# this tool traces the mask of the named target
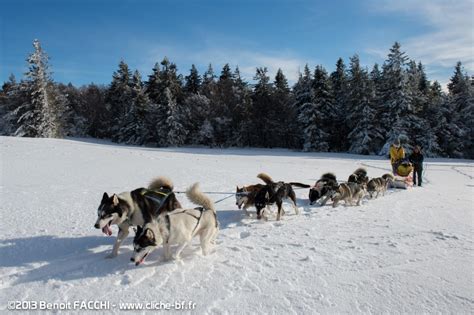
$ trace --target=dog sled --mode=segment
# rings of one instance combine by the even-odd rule
[[[402,189],[406,189],[413,186],[413,167],[411,163],[407,160],[403,160],[398,166],[396,170],[397,170],[397,174],[395,174],[394,179],[391,183],[390,186],[392,188]]]

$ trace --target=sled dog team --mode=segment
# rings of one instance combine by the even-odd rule
[[[119,229],[112,251],[107,257],[112,258],[117,256],[119,248],[124,239],[128,236],[130,227],[134,228],[136,233],[133,242],[134,253],[131,259],[137,266],[144,262],[145,258],[155,249],[163,243],[165,260],[173,258],[179,261],[181,253],[195,236],[199,236],[202,254],[207,256],[215,242],[219,228],[214,202],[200,190],[198,183],[193,184],[186,191],[187,198],[199,207],[183,209],[174,192],[174,186],[171,180],[165,177],[158,177],[151,182],[147,188],[139,188],[132,191],[109,195],[105,192],[98,208],[97,219],[94,227],[101,230],[106,235],[112,235],[111,225],[117,225]],[[262,172],[256,176],[266,184],[250,185],[236,188],[236,205],[248,215],[248,208],[255,207],[258,219],[268,219],[267,213],[271,205],[277,205],[277,221],[285,212],[282,205],[284,200],[288,200],[292,204],[296,214],[300,213],[296,204],[296,195],[293,187],[310,188],[309,195],[310,204],[318,203],[323,206],[330,198],[335,208],[342,199],[348,205],[360,204],[362,198],[368,193],[370,198],[377,197],[380,193],[384,194],[393,178],[392,174],[386,174],[381,177],[368,180],[366,169],[360,168],[350,175],[347,182],[339,184],[334,174],[330,173],[323,174],[319,180],[312,186],[295,182],[286,183],[281,181],[276,182],[268,175]],[[173,255],[171,251],[171,245],[177,245]]]

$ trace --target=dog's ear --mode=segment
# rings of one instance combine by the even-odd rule
[[[155,236],[152,230],[148,228],[147,228],[145,232],[146,237],[151,240],[153,241],[155,240]]]
[[[108,192],[104,192],[103,196],[102,201],[105,201],[109,199],[109,197],[107,193]]]
[[[239,191],[239,186],[237,184],[236,189],[236,191]]]
[[[112,197],[112,202],[114,206],[118,205],[119,204],[119,200],[117,195],[115,193]]]

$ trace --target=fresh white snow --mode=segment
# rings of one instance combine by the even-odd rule
[[[133,230],[115,259],[105,259],[115,239],[117,227],[113,227],[114,237],[107,237],[93,227],[102,192],[120,192],[146,186],[154,176],[165,175],[173,179],[176,189],[181,191],[198,180],[203,191],[233,192],[236,185],[259,183],[256,174],[267,171],[275,180],[297,181],[312,184],[325,172],[331,171],[344,180],[356,167],[365,166],[372,178],[390,171],[389,161],[383,158],[341,154],[302,153],[282,150],[177,148],[160,149],[124,146],[78,139],[64,140],[1,137],[0,236],[0,310],[5,310],[9,300],[54,302],[104,300],[116,304],[109,309],[118,314],[120,302],[158,302],[191,301],[197,304],[194,312],[201,314],[258,313],[292,314],[313,313],[413,313],[417,312],[470,313],[474,310],[473,248],[474,162],[466,160],[429,159],[426,166],[424,187],[393,191],[375,200],[365,200],[360,207],[308,206],[307,189],[297,191],[301,215],[296,215],[288,204],[282,221],[276,222],[273,217],[267,222],[245,217],[237,208],[233,197],[217,204],[221,229],[214,252],[206,258],[202,256],[196,242],[184,251],[182,261],[161,262],[162,249],[154,251],[142,266],[135,267],[131,260]],[[184,195],[177,195],[182,204],[190,206]],[[225,195],[210,195],[215,201]]]

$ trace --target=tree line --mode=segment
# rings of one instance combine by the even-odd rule
[[[380,67],[377,63],[369,69],[361,65],[357,54],[350,58],[347,66],[339,57],[334,71],[329,74],[323,66],[317,65],[312,71],[307,64],[292,87],[280,68],[272,79],[265,67],[257,67],[252,85],[242,78],[238,67],[232,69],[227,63],[217,75],[211,64],[201,76],[193,64],[187,76],[179,74],[176,65],[166,57],[154,66],[145,81],[137,70],[132,71],[125,61],[121,60],[109,86],[91,84],[79,87],[53,82],[48,57],[38,40],[34,40],[34,50],[27,58],[28,70],[19,82],[12,74],[0,89],[0,132],[4,135],[32,137],[88,137],[109,139],[119,143],[164,147],[168,146],[201,145],[216,147],[278,147],[323,152],[347,152],[359,154],[386,154],[391,143],[398,138],[408,149],[419,144],[427,156],[440,156],[460,158],[474,158],[473,136],[474,92],[473,77],[466,74],[460,61],[456,64],[446,94],[437,81],[430,81],[421,62],[410,61],[397,42],[391,47],[386,60]]]

